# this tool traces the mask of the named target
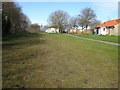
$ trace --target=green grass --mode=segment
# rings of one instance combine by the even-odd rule
[[[118,41],[118,38],[120,38],[120,36],[113,36],[103,35],[99,35],[85,34],[71,34],[73,35],[81,37],[94,39],[99,40],[106,41],[110,42],[117,43],[119,42],[120,44],[120,41]]]
[[[35,33],[23,36],[25,35],[18,36],[20,37],[16,39],[17,36],[13,36],[9,41],[9,39],[4,37],[3,46],[3,88],[9,88],[13,87],[18,88],[22,87],[25,88],[116,88],[118,83],[118,46],[107,44],[91,41],[81,39],[68,36],[64,34],[55,34],[39,33]]]

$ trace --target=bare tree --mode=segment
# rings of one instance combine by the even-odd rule
[[[61,10],[57,10],[59,11],[56,11],[50,14],[48,21],[49,24],[55,26],[57,26],[58,27],[60,32],[63,33],[63,31],[66,27],[68,24],[68,22],[69,16],[67,12]]]
[[[84,20],[85,21],[84,19],[80,18],[79,17],[77,24],[82,27],[82,31],[83,33],[83,29],[84,29],[86,24],[85,24]]]
[[[36,22],[35,24],[31,24],[30,28],[29,26],[29,31],[32,32],[40,32],[40,24],[39,26]]]
[[[94,12],[91,8],[86,8],[82,10],[79,16],[79,20],[78,24],[82,27],[82,29],[86,28],[87,29],[91,22],[96,18],[96,14]]]
[[[93,30],[95,29],[95,27],[101,24],[101,21],[99,20],[94,19],[90,24],[90,29]]]
[[[31,23],[30,19],[25,15],[22,13],[21,14],[21,20],[20,21],[21,25],[21,29],[24,31],[28,31],[28,27],[30,27]]]
[[[3,34],[16,33],[27,31],[24,29],[27,29],[28,25],[28,22],[29,24],[30,20],[28,20],[28,17],[22,13],[21,7],[16,3],[14,2],[3,2],[2,5],[2,32]]]
[[[72,28],[76,28],[78,25],[77,26],[78,18],[76,17],[72,17],[69,21],[70,27]]]
[[[10,31],[10,27],[11,23],[10,20],[11,12],[8,12],[12,10],[11,9],[13,6],[13,2],[7,3],[9,2],[3,2],[2,5],[2,33],[4,34],[8,34]],[[9,7],[9,8],[8,9],[8,7]]]

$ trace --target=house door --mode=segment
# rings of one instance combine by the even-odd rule
[[[99,30],[97,30],[96,34],[99,34]]]

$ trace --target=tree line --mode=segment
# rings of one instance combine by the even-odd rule
[[[2,34],[5,35],[19,33],[23,33],[32,31],[33,32],[40,31],[40,26],[37,24],[31,24],[31,22],[29,18],[23,13],[21,7],[17,4],[19,3],[11,2],[2,2]]]
[[[89,27],[92,31],[95,27],[96,26],[102,23],[101,22],[101,21],[96,19],[97,16],[96,15],[94,11],[95,10],[93,10],[90,8],[86,8],[82,10],[81,10],[80,14],[77,15],[79,16],[74,17],[70,17],[70,15],[66,12],[62,10],[58,10],[54,12],[53,12],[49,15],[48,22],[49,25],[57,26],[59,28],[60,32],[62,32],[66,29],[68,29],[68,30],[72,28],[77,28],[78,26],[82,27],[82,31],[83,29],[87,29]]]
[[[0,9],[0,16],[2,13],[2,34],[5,35],[18,33],[29,32],[39,32],[40,30],[40,25],[36,24],[31,24],[31,22],[29,18],[23,13],[21,7],[17,4],[19,3],[11,2],[2,2],[2,9]],[[96,17],[97,17],[94,11],[90,8],[86,8],[82,10],[78,16],[74,17],[70,17],[70,16],[67,12],[60,10],[56,10],[58,11],[52,12],[49,16],[48,21],[49,25],[57,26],[62,34],[65,29],[67,29],[68,30],[72,28],[77,28],[78,26],[82,27],[82,30],[87,28],[90,27],[90,29],[94,29],[95,27],[96,26],[100,24],[102,22],[96,19]]]

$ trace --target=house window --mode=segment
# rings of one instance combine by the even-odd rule
[[[105,28],[103,28],[103,31],[105,31]]]

